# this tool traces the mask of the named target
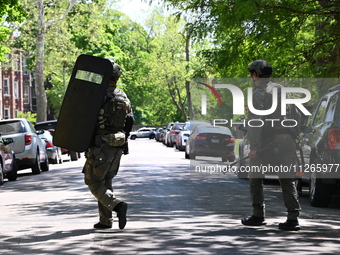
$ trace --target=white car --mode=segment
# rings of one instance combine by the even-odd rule
[[[130,136],[129,136],[131,140],[135,140],[137,138],[145,138],[154,139],[155,137],[155,133],[153,132],[157,129],[156,128],[150,127],[144,127],[137,130],[138,131],[130,132]]]
[[[8,145],[11,149],[15,153],[18,170],[29,168],[31,168],[33,174],[38,174],[42,171],[49,171],[49,163],[47,154],[46,149],[46,143],[38,136],[44,131],[39,131],[37,132],[31,122],[26,119],[22,118],[18,118],[16,119],[9,119],[0,121],[0,132],[3,138],[11,138],[15,141]]]

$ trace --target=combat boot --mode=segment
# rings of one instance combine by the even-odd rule
[[[124,229],[125,226],[127,221],[126,217],[127,209],[127,203],[123,202],[120,202],[114,209],[115,212],[117,212],[117,215],[119,223],[119,227],[120,229]]]
[[[289,231],[297,231],[301,229],[301,228],[299,224],[298,220],[291,220],[287,219],[284,223],[280,223],[279,225],[279,229]]]
[[[113,228],[112,227],[111,225],[105,225],[99,222],[95,224],[94,223],[94,228],[101,229]]]
[[[243,225],[252,226],[257,226],[266,225],[267,223],[265,221],[264,217],[261,217],[251,216],[247,218],[243,218],[241,221],[241,222]]]

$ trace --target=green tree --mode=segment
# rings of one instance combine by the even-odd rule
[[[37,0],[34,5],[29,1],[24,1],[24,8],[29,14],[27,21],[20,29],[21,34],[19,40],[15,43],[31,55],[32,70],[35,72],[35,90],[37,98],[37,121],[45,121],[47,117],[47,99],[45,89],[45,76],[44,72],[45,58],[45,40],[49,27],[54,24],[59,23],[64,20],[66,16],[76,3],[78,0],[49,1],[51,0]]]
[[[214,39],[215,49],[202,52],[206,60],[206,65],[213,68],[225,77],[243,77],[247,75],[246,66],[255,59],[263,58],[272,63],[275,68],[275,75],[279,77],[340,77],[340,28],[339,24],[340,18],[340,2],[331,0],[312,0],[308,1],[296,0],[279,1],[255,0],[195,0],[165,0],[170,4],[176,7],[182,15],[186,13],[195,13],[202,18],[195,25],[195,31],[198,38],[209,35]],[[321,95],[328,85],[319,83],[318,90]]]
[[[0,61],[4,61],[8,60],[4,57],[4,54],[8,54],[10,52],[10,48],[8,47],[7,42],[10,37],[14,31],[18,23],[23,22],[24,18],[26,17],[26,13],[23,9],[18,0],[4,0],[0,2],[0,57]]]

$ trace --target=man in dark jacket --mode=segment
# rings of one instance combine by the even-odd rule
[[[296,134],[292,132],[291,128],[286,128],[279,126],[281,121],[277,121],[274,126],[268,126],[268,124],[261,125],[254,127],[249,127],[247,136],[249,140],[250,148],[249,156],[250,160],[250,169],[266,165],[286,166],[290,167],[296,164],[295,148],[296,150],[295,138]],[[272,73],[272,68],[265,60],[257,60],[249,65],[248,70],[250,73],[253,84],[255,88],[253,92],[253,105],[256,110],[268,110],[271,106],[271,102],[268,104],[268,98],[272,98],[273,91],[280,91],[281,85],[270,82],[269,79]],[[286,172],[283,171],[278,173],[283,195],[284,203],[288,213],[286,222],[279,224],[279,229],[286,230],[300,230],[298,219],[300,209],[300,205],[298,199],[298,194],[295,186],[294,177],[294,173]],[[265,225],[265,207],[263,189],[263,172],[258,173],[254,171],[249,172],[250,193],[252,202],[253,212],[251,217],[242,219],[242,224],[250,226],[256,226]],[[249,119],[260,119],[265,123],[264,118],[271,119],[278,119],[277,111],[269,116],[259,116],[249,112]],[[264,150],[267,146],[269,148]],[[276,86],[276,90],[273,89]]]

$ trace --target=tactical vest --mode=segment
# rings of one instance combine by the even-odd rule
[[[300,113],[294,104],[286,104],[286,116],[281,115],[281,91],[282,85],[275,83],[269,82],[265,90],[266,91],[264,99],[264,110],[270,109],[273,103],[273,88],[276,87],[277,89],[277,107],[275,111],[271,114],[267,116],[266,115],[266,119],[272,119],[277,120],[272,123],[271,121],[266,121],[264,125],[263,132],[265,135],[271,134],[271,135],[283,133],[289,133],[294,139],[300,134],[301,117]],[[286,98],[291,98],[291,94],[287,94]],[[284,127],[286,126],[293,126],[297,123],[296,127]],[[296,121],[287,121],[291,119]],[[282,124],[283,119],[284,120],[284,126]],[[274,123],[274,127],[272,126]]]
[[[99,123],[99,128],[106,133],[111,133],[124,132],[125,120],[127,114],[131,111],[131,107],[130,102],[125,93],[117,88],[111,89],[109,88],[105,96],[105,101],[100,113],[102,117],[103,121]],[[102,133],[104,132],[99,132]]]

